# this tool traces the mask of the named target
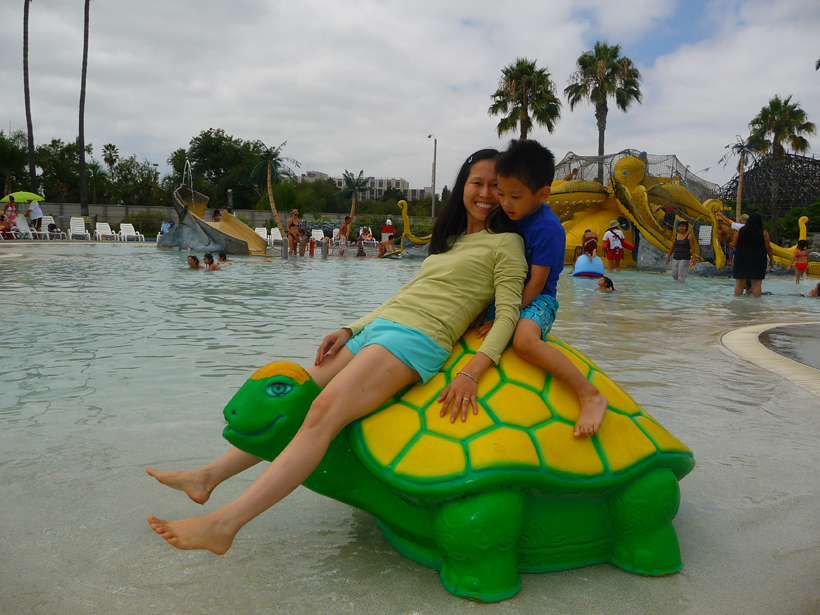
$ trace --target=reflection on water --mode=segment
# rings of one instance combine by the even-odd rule
[[[820,370],[820,324],[800,325],[776,328],[763,332],[760,336],[760,341],[770,349],[788,358]]]

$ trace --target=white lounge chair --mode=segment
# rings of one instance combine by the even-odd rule
[[[94,240],[101,241],[106,238],[110,238],[116,241],[119,240],[119,236],[114,232],[112,230],[109,223],[98,222],[95,227]]]
[[[270,237],[268,231],[266,227],[257,227],[253,230],[257,235],[265,240],[268,245],[270,245]]]
[[[271,229],[269,237],[268,242],[270,246],[275,246],[278,241],[279,244],[283,244],[283,240],[282,235],[280,231],[277,227]]]
[[[91,241],[91,233],[85,229],[85,220],[81,217],[70,217],[70,224],[68,234],[68,239],[70,240],[76,237]]]
[[[320,241],[324,240],[324,232],[320,229],[312,229],[311,234],[311,238],[315,241]]]
[[[35,239],[35,234],[38,231],[32,231],[29,226],[25,216],[19,214],[16,221],[17,232],[17,239],[28,239],[32,240]]]
[[[59,229],[55,231],[48,231],[50,225],[56,225],[53,216],[47,215],[49,216],[44,215],[42,219],[41,228],[40,232],[46,239],[50,239],[54,237],[58,237],[62,239],[66,238],[67,234]]]
[[[121,223],[120,228],[119,239],[126,242],[132,238],[138,241],[145,241],[144,235],[135,230],[133,224],[127,223]]]

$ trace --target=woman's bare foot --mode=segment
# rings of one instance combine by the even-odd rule
[[[599,429],[604,419],[608,405],[608,401],[597,389],[595,394],[587,398],[579,399],[581,407],[580,415],[575,425],[574,434],[575,438],[582,437],[588,437],[594,435]]]
[[[146,466],[146,472],[164,485],[168,486],[186,493],[190,499],[199,504],[204,504],[208,500],[215,485],[211,484],[210,477],[208,473],[201,470],[185,471],[172,471],[166,472],[153,470],[152,468]]]
[[[149,514],[148,520],[152,529],[174,547],[183,550],[207,550],[220,555],[225,553],[229,550],[236,533],[228,528],[213,513],[202,517],[194,517],[178,521],[166,521]]]

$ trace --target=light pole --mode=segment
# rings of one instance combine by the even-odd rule
[[[436,164],[437,142],[437,138],[432,134],[428,134],[428,139],[433,137],[434,143],[434,156],[432,168],[432,217],[435,218],[436,191]]]

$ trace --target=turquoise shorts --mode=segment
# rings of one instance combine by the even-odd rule
[[[438,373],[451,354],[451,350],[445,349],[425,334],[416,329],[387,320],[377,318],[347,342],[346,346],[355,356],[363,347],[375,344],[383,347],[420,375],[421,383],[425,383]]]
[[[531,303],[520,312],[520,318],[534,321],[540,326],[542,334],[542,340],[546,341],[547,336],[550,331],[556,317],[559,306],[557,299],[548,294],[542,293],[537,296]]]

